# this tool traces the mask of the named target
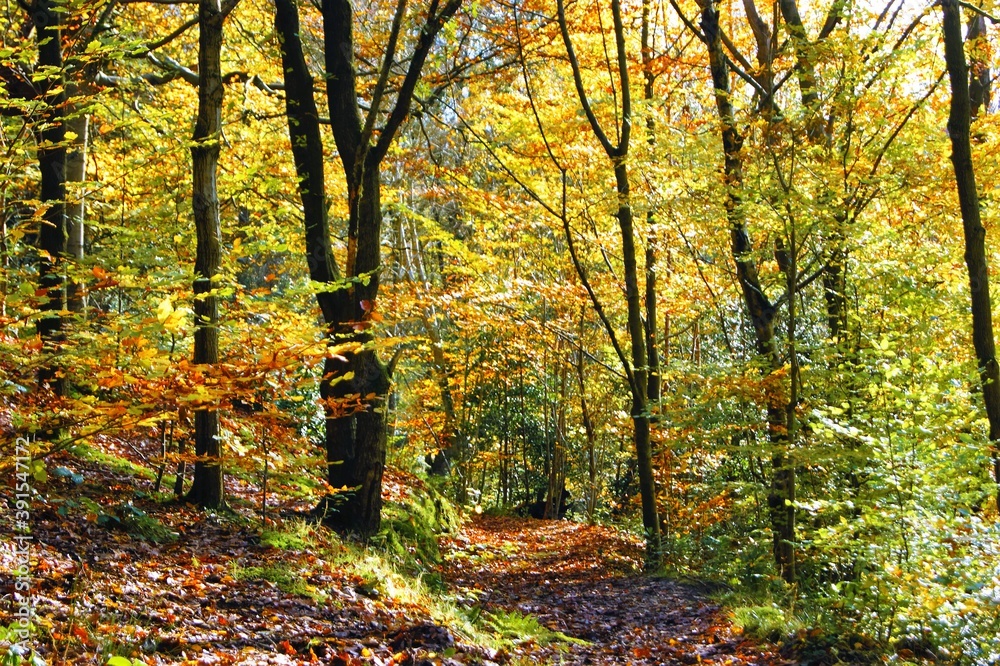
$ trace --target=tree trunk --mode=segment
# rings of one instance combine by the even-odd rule
[[[580,402],[581,416],[586,436],[587,448],[588,476],[588,490],[586,501],[588,520],[593,523],[599,494],[599,486],[596,449],[596,433],[586,396],[585,371],[585,356],[583,347],[585,318],[583,309],[581,308],[579,339],[580,346],[577,352],[576,371],[580,395]]]
[[[450,384],[452,369],[445,355],[443,342],[432,313],[429,309],[422,314],[423,325],[431,344],[433,363],[436,374],[436,379],[440,392],[445,419],[441,435],[441,448],[428,458],[431,474],[435,476],[448,476],[454,464],[462,461],[465,438],[459,427],[454,398]]]
[[[224,17],[219,0],[199,0],[199,61],[198,112],[191,149],[193,166],[193,194],[192,205],[197,241],[193,288],[195,328],[194,341],[194,363],[212,365],[219,362],[218,332],[219,328],[218,298],[212,293],[213,279],[219,272],[221,261],[221,225],[216,176],[221,136],[221,112],[224,92],[221,71],[222,30]],[[195,450],[197,457],[192,485],[186,500],[205,508],[218,508],[224,505],[222,457],[222,448],[219,436],[219,413],[212,404],[195,411]]]
[[[424,62],[442,26],[457,10],[461,0],[449,0],[442,8],[434,1],[409,59],[406,74],[396,96],[396,102],[379,134],[374,133],[376,121],[382,117],[381,97],[390,74],[405,3],[399,4],[369,114],[363,121],[359,108],[354,61],[353,9],[350,0],[325,0],[322,5],[327,104],[332,121],[331,127],[348,186],[349,211],[345,286],[317,295],[331,345],[354,344],[359,346],[326,359],[320,392],[326,403],[326,429],[327,477],[332,487],[345,490],[321,502],[326,522],[335,528],[354,531],[367,538],[380,528],[381,484],[386,452],[386,410],[390,383],[387,371],[370,345],[373,339],[369,328],[379,286],[381,225],[380,164],[407,115]],[[323,153],[312,80],[302,50],[297,9],[294,0],[276,0],[275,27],[281,41],[289,126],[306,223],[306,249],[311,279],[330,285],[340,276],[330,251],[323,169]]]
[[[646,333],[642,318],[642,307],[639,290],[636,252],[627,168],[622,159],[615,167],[616,185],[620,204],[617,216],[621,233],[627,306],[627,318],[632,357],[634,381],[632,413],[644,531],[646,531],[647,548],[650,561],[658,561],[660,557],[660,529],[656,503],[656,491],[652,460],[648,390],[648,377],[645,338]]]
[[[989,64],[989,52],[987,47],[979,44],[986,44],[987,34],[986,16],[973,12],[969,19],[968,26],[967,41],[973,44],[970,55],[971,59],[969,73],[970,113],[973,120],[980,114],[988,112],[991,100],[991,74]]]
[[[380,180],[378,165],[369,163],[363,172],[361,183],[349,183],[348,192],[352,202],[348,231],[348,274],[363,278],[336,293],[337,301],[336,320],[330,324],[334,340],[362,345],[358,351],[339,354],[347,361],[331,358],[326,362],[322,395],[333,408],[326,421],[326,443],[329,483],[336,489],[348,488],[342,507],[335,501],[327,513],[326,522],[335,528],[354,531],[367,537],[380,529],[381,485],[386,453],[386,404],[390,383],[386,368],[370,346],[373,340],[368,328],[379,284],[380,244],[381,231]]]
[[[323,148],[317,107],[314,96],[314,83],[305,60],[301,42],[298,10],[295,0],[275,0],[275,30],[279,37],[284,75],[288,128],[298,181],[298,191],[303,205],[306,257],[310,280],[328,285],[340,276],[332,254],[330,239],[325,181]],[[332,292],[319,292],[317,299],[324,321],[328,323],[335,320],[336,301]]]
[[[560,386],[558,403],[555,407],[553,446],[551,461],[549,468],[547,493],[543,515],[547,519],[555,519],[565,512],[566,468],[566,446],[567,442],[566,423],[566,417],[568,394],[568,364],[562,363],[559,370]]]
[[[78,262],[84,260],[85,242],[85,198],[83,185],[86,179],[86,167],[89,127],[89,115],[76,111],[67,122],[67,127],[75,136],[70,143],[71,148],[67,154],[66,181],[77,186],[66,206],[68,233],[67,254]],[[68,309],[72,312],[83,312],[86,304],[83,291],[77,283],[71,281],[68,285],[67,302]]]
[[[41,306],[43,313],[36,326],[45,351],[54,357],[65,338],[62,311],[66,309],[62,259],[66,250],[65,175],[66,162],[64,106],[65,102],[61,77],[63,58],[61,47],[60,8],[50,0],[36,0],[32,6],[32,15],[38,47],[38,66],[46,71],[47,78],[42,80],[44,109],[34,131],[39,145],[37,155],[41,175],[40,200],[45,208],[38,238],[40,252],[39,269],[39,285],[46,299]],[[57,396],[65,392],[65,379],[57,361],[52,357],[38,372],[39,383],[50,388]]]
[[[985,229],[981,220],[979,200],[972,160],[970,131],[972,103],[970,97],[969,74],[964,51],[960,11],[957,0],[942,0],[945,56],[952,92],[948,129],[952,147],[952,161],[963,223],[965,243],[965,259],[969,275],[972,317],[973,339],[989,428],[990,451],[997,483],[996,502],[1000,511],[1000,454],[997,449],[1000,438],[1000,369],[996,357],[989,285],[989,272],[985,247]]]
[[[722,50],[718,12],[712,0],[705,4],[702,14],[702,27],[707,40],[717,108],[720,121],[725,164],[724,172],[727,189],[726,207],[731,239],[731,249],[745,305],[755,333],[757,352],[766,360],[765,373],[772,373],[783,367],[776,346],[774,330],[775,307],[764,294],[752,256],[753,249],[748,235],[742,203],[743,175],[742,149],[743,139],[738,130],[730,97],[729,69]],[[790,583],[795,581],[794,541],[795,537],[795,469],[788,456],[787,406],[776,386],[767,397],[768,435],[772,453],[772,478],[768,501],[773,538],[773,553],[776,566],[783,578]]]
[[[655,215],[651,205],[646,216],[647,227],[645,257],[645,310],[646,346],[648,372],[647,391],[647,398],[653,413],[650,418],[655,422],[658,418],[661,396],[661,379],[660,360],[657,350],[657,295]],[[641,54],[643,70],[643,97],[646,102],[651,104],[654,98],[654,86],[652,36],[650,14],[650,0],[643,0],[641,19]],[[651,111],[646,119],[647,141],[652,151],[656,147],[655,120]]]
[[[573,74],[577,95],[592,131],[613,164],[619,206],[616,215],[622,240],[623,272],[626,287],[627,327],[630,343],[630,359],[625,353],[588,280],[584,269],[575,253],[567,218],[563,214],[563,225],[576,270],[586,288],[609,336],[628,379],[632,401],[633,439],[636,450],[646,547],[647,567],[657,567],[661,561],[660,529],[656,503],[656,488],[652,465],[648,387],[648,359],[645,346],[646,334],[639,284],[628,168],[628,161],[632,110],[625,35],[620,0],[611,0],[611,5],[617,61],[617,75],[621,93],[620,126],[618,130],[618,145],[612,144],[592,108],[584,86],[581,70],[569,33],[564,0],[557,0],[559,26]]]

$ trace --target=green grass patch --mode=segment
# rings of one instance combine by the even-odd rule
[[[112,455],[99,450],[88,444],[82,443],[73,446],[68,449],[71,454],[82,460],[101,464],[113,471],[122,475],[137,476],[149,480],[155,480],[156,474],[154,470],[149,467],[135,463],[127,459]]]
[[[761,640],[777,642],[803,628],[801,623],[789,613],[774,605],[762,606],[746,606],[733,608],[730,612],[733,623],[744,635]]]
[[[254,581],[265,580],[273,583],[282,591],[288,594],[303,596],[315,599],[321,595],[305,581],[300,573],[291,569],[287,564],[274,564],[263,566],[253,566],[245,567],[234,562],[231,566],[231,574],[234,579],[240,581]]]
[[[483,623],[497,634],[503,640],[515,645],[532,642],[542,646],[567,646],[571,644],[582,645],[589,645],[587,641],[571,637],[561,632],[555,631],[541,624],[536,616],[523,614],[516,611],[507,612],[502,610],[485,613]]]
[[[278,528],[272,529],[266,528],[261,531],[260,538],[262,543],[281,550],[301,551],[315,547],[321,542],[315,525],[305,520],[293,520],[284,522]]]

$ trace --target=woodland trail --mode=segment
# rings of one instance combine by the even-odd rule
[[[381,566],[386,555],[360,549],[301,521],[273,525],[267,537],[248,517],[206,515],[185,505],[159,501],[136,463],[114,466],[59,453],[47,460],[52,475],[36,484],[45,494],[33,505],[31,543],[32,593],[38,633],[30,644],[48,664],[108,664],[111,656],[146,665],[191,664],[266,666],[322,663],[338,666],[432,666],[552,664],[780,664],[781,660],[736,637],[718,610],[694,587],[641,575],[641,544],[617,530],[569,522],[487,517],[470,521],[455,535],[440,538],[446,558],[442,568],[449,608],[455,596],[464,601],[471,624],[487,625],[511,611],[587,644],[531,639],[540,632],[511,631],[501,648],[475,644],[428,604],[434,600],[407,584],[406,577]],[[11,590],[15,567],[10,504],[0,501],[0,589]],[[250,513],[256,493],[231,480],[228,490],[231,503]],[[390,474],[386,492],[399,501],[418,481]],[[0,629],[15,620],[11,606],[0,599]],[[0,638],[0,657],[7,650]]]
[[[507,611],[534,616],[546,627],[584,641],[588,644],[538,646],[532,654],[540,664],[695,664],[768,665],[786,663],[736,635],[719,610],[695,586],[641,575],[642,544],[613,529],[564,521],[544,521],[507,518],[481,518],[467,524],[458,536],[445,541],[446,561],[444,576],[451,586],[478,600],[485,612]]]

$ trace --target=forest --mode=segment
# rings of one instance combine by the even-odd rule
[[[993,87],[1000,2],[972,0],[5,0],[0,27],[0,528],[0,663],[5,664],[523,664],[536,663],[685,664],[1000,663],[1000,383],[990,294],[1000,213],[1000,102]]]

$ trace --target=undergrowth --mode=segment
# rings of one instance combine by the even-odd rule
[[[535,616],[513,611],[497,610],[484,614],[484,624],[495,632],[504,641],[514,645],[531,641],[543,646],[555,645],[564,647],[571,644],[582,645],[590,645],[587,641],[568,636],[562,632],[554,631],[541,624]]]

